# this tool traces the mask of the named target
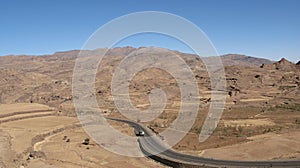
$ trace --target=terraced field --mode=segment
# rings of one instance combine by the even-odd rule
[[[164,167],[161,165],[145,158],[128,158],[124,156],[119,156],[110,152],[105,150],[92,141],[87,145],[83,145],[82,143],[84,139],[88,138],[77,119],[73,117],[59,116],[57,112],[48,106],[37,104],[29,104],[24,103],[20,104],[14,104],[0,105],[0,168],[23,167],[35,168],[46,167],[76,167],[118,167],[126,165],[128,167],[144,167],[145,163],[149,167]],[[126,131],[126,127],[120,125],[119,129]]]

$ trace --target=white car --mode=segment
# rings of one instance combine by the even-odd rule
[[[146,133],[142,130],[140,130],[136,132],[136,136],[144,136],[145,134]]]

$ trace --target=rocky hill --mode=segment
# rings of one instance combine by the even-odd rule
[[[73,115],[71,85],[74,65],[77,55],[81,51],[77,50],[72,51],[58,52],[52,55],[36,56],[4,56],[0,57],[0,103],[30,102],[46,104],[57,108],[66,115]],[[221,57],[226,68],[227,84],[228,93],[232,96],[228,99],[239,99],[243,97],[274,96],[279,96],[285,94],[292,94],[295,96],[299,94],[299,64],[294,64],[284,59],[274,63],[269,60],[241,55],[228,54]],[[113,103],[109,100],[111,95],[110,84],[113,72],[116,67],[124,57],[133,51],[139,50],[138,48],[128,47],[122,48],[118,47],[109,50],[103,60],[98,71],[96,83],[97,94],[104,99],[98,101],[103,101],[111,105]],[[137,91],[147,93],[147,91],[155,86],[159,85],[172,95],[169,99],[177,99],[179,90],[169,86],[177,82],[174,79],[162,70],[148,70],[137,75],[131,84],[133,92]],[[209,91],[209,76],[205,71],[205,67],[197,55],[187,54],[174,51],[182,57],[192,69],[199,84],[200,91]],[[136,102],[147,102],[148,97],[140,97]],[[85,55],[93,55],[94,51],[85,51]],[[258,95],[253,95],[252,91],[258,92],[263,91]],[[291,88],[287,91],[281,88]],[[162,78],[155,78],[159,76]]]
[[[267,59],[262,58],[258,58],[244,55],[234,54],[228,54],[226,55],[221,56],[223,63],[226,66],[236,65],[243,66],[258,66],[264,64],[271,64],[275,62]]]
[[[192,129],[183,140],[174,147],[175,150],[194,151],[236,144],[248,141],[247,137],[269,133],[282,133],[290,131],[299,131],[300,112],[300,73],[299,62],[294,64],[285,59],[275,62],[268,60],[240,55],[226,55],[221,57],[225,66],[227,99],[221,121],[213,134],[208,141],[199,144],[198,136],[211,103],[211,93],[210,78],[200,58],[195,55],[172,51],[181,56],[193,72],[200,91],[200,107],[198,115]],[[80,51],[75,51],[58,52],[52,55],[36,56],[0,56],[0,104],[21,103],[36,103],[48,105],[55,109],[60,115],[75,116],[72,92],[72,75],[77,56]],[[176,117],[180,107],[180,91],[176,79],[161,69],[152,68],[137,73],[130,82],[129,91],[132,104],[142,111],[150,106],[149,96],[153,88],[159,88],[165,91],[167,100],[165,109],[159,117],[152,121],[145,124],[157,133],[162,131],[170,125]],[[111,90],[111,82],[115,69],[127,54],[140,49],[130,47],[110,49],[104,57],[100,64],[96,75],[95,92],[90,94],[96,95],[98,103],[104,114],[113,117],[125,117],[119,114],[113,100]],[[84,51],[86,58],[92,57],[103,49],[91,51]],[[293,154],[290,157],[300,157]],[[161,49],[152,48],[156,51]]]

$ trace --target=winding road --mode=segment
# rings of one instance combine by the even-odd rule
[[[159,161],[163,160],[168,162],[169,161],[173,163],[177,163],[185,166],[182,167],[201,167],[205,166],[214,167],[294,167],[292,168],[298,167],[300,168],[300,160],[284,160],[272,161],[274,160],[268,161],[249,161],[227,160],[220,160],[189,155],[177,152],[167,148],[164,143],[161,139],[156,137],[150,130],[141,124],[134,122],[126,120],[113,118],[106,118],[108,119],[121,122],[126,123],[133,127],[136,130],[142,130],[146,133],[144,137],[139,137],[138,140],[141,149],[144,154]],[[155,155],[157,157],[151,157],[151,155]],[[164,152],[158,152],[163,150],[164,148]]]

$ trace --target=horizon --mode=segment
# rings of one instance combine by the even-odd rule
[[[262,2],[257,0],[242,2],[231,0],[224,2],[215,0],[207,2],[192,1],[187,3],[182,1],[130,1],[125,4],[120,1],[91,1],[87,2],[77,1],[72,1],[71,7],[69,2],[51,1],[41,1],[33,0],[24,2],[16,0],[14,1],[2,1],[2,7],[0,20],[3,26],[0,32],[0,44],[1,48],[0,53],[1,56],[10,55],[49,55],[59,51],[80,50],[93,32],[106,23],[116,18],[133,12],[148,11],[157,11],[168,12],[182,17],[194,23],[206,34],[213,44],[220,55],[224,55],[232,53],[273,60],[278,60],[285,58],[295,63],[299,60],[300,47],[298,47],[300,43],[300,24],[298,20],[300,15],[300,2],[296,0],[290,0],[286,1],[278,0],[267,0]],[[144,46],[148,47],[153,46],[176,50],[185,53],[193,53],[186,45],[176,39],[158,34],[145,33],[131,36],[118,42],[114,47],[118,47],[131,46],[136,48]]]
[[[35,57],[44,56],[49,56],[54,55],[60,53],[65,53],[75,51],[94,51],[91,49],[84,50],[78,49],[71,49],[73,50],[57,51],[52,53],[46,54],[38,54],[34,55],[26,54],[18,54],[0,55],[0,57],[4,57],[15,56],[15,57],[22,56],[31,56]],[[283,57],[277,60],[273,60],[268,58],[259,57],[248,55],[236,53],[225,53],[227,54],[218,55],[216,56],[221,56],[219,57],[230,55],[242,56],[256,58],[261,59],[265,59],[270,61],[277,62],[283,59],[287,59],[286,60],[291,62],[295,64],[298,62],[300,62],[300,58],[298,61],[294,62],[288,59]],[[142,46],[138,47],[128,46],[115,46],[117,47],[109,48],[110,49],[121,48],[125,48],[130,47],[135,49],[142,48],[150,48],[152,47],[157,48],[161,48],[171,50],[169,51],[179,52],[183,54],[192,54],[196,55],[195,53],[189,52],[184,52],[176,50],[166,48],[155,46]],[[105,48],[96,48],[98,49],[94,49],[94,50],[103,49]],[[210,57],[215,57],[213,56],[207,56]]]

